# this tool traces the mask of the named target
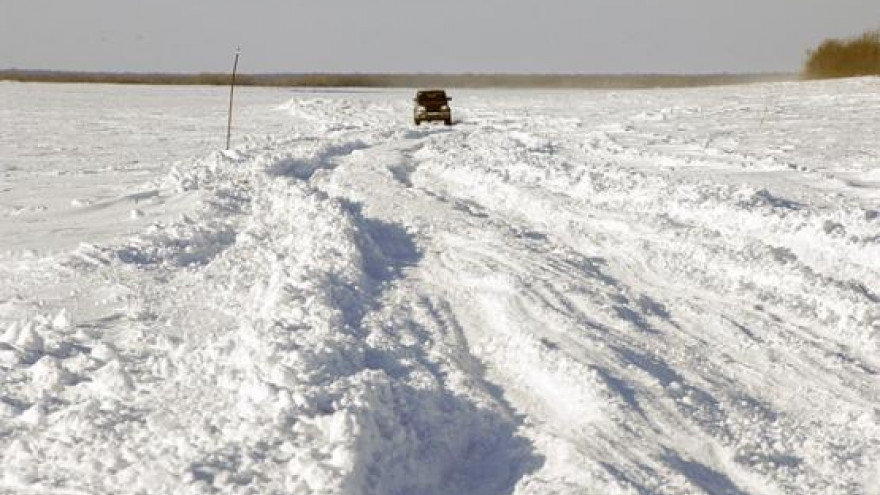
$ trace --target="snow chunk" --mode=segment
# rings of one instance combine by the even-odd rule
[[[17,341],[20,330],[20,324],[18,321],[14,321],[10,324],[9,324],[2,336],[0,336],[0,342],[2,342],[10,345],[14,345]]]
[[[13,418],[19,414],[20,410],[12,404],[8,403],[0,397],[0,419],[9,419]]]
[[[19,416],[19,420],[24,423],[33,426],[40,426],[44,424],[46,419],[46,415],[41,404],[35,404]]]
[[[32,321],[27,321],[20,331],[14,344],[20,349],[26,352],[33,352],[38,353],[43,351],[45,344],[44,340],[36,330],[35,325]]]
[[[110,344],[102,342],[96,345],[91,351],[90,356],[95,359],[107,363],[119,359],[118,351]]]
[[[92,385],[95,391],[101,394],[113,396],[125,395],[134,389],[134,384],[130,376],[123,368],[118,360],[114,360],[101,368],[93,376],[93,381]]]
[[[8,349],[0,349],[0,365],[4,365],[11,368],[19,364],[20,360],[18,354],[15,350],[6,348]]]
[[[40,389],[46,391],[56,391],[73,382],[74,376],[64,369],[57,358],[50,356],[44,356],[35,364],[29,369],[34,385]]]
[[[60,330],[66,330],[71,328],[71,320],[66,309],[62,309],[52,320],[51,325],[53,329]]]

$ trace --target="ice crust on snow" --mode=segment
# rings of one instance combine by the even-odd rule
[[[123,165],[101,153],[104,145],[132,155],[145,137],[126,132],[157,101],[142,88],[35,85],[52,106],[14,109],[23,124],[0,138],[0,151],[19,164],[0,175],[11,206],[0,213],[0,380],[0,491],[81,493],[511,494],[875,494],[880,452],[880,263],[880,193],[877,186],[877,78],[842,81],[680,90],[616,92],[462,92],[458,125],[409,128],[410,95],[394,90],[367,93],[265,90],[243,92],[246,133],[231,151],[208,151],[206,116],[215,98],[203,89],[163,88],[168,108],[185,108],[157,137],[163,144]],[[53,122],[77,108],[94,140],[72,150],[50,142],[33,155],[10,143],[62,138]],[[76,190],[30,203],[21,191],[36,184],[52,192],[59,176]],[[111,117],[98,101],[129,105]],[[22,86],[3,83],[0,93],[18,94]],[[88,184],[94,174],[105,179],[105,191]]]

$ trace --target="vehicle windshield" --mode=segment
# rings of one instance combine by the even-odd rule
[[[447,99],[445,92],[441,91],[431,91],[429,92],[419,92],[417,95],[417,99],[420,101],[435,101],[439,100],[446,101]]]

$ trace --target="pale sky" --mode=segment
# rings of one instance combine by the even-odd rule
[[[242,47],[241,72],[456,72],[569,73],[690,73],[798,71],[808,50],[828,37],[849,37],[880,27],[880,0],[414,0],[0,0],[0,68],[102,71],[167,72],[220,72],[229,70],[235,47]]]

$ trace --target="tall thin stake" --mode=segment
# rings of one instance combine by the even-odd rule
[[[226,150],[229,150],[230,146],[231,132],[232,112],[233,108],[233,101],[235,82],[236,71],[240,53],[240,49],[237,49],[235,55],[233,68],[232,73],[230,91],[229,107],[228,118],[227,133],[226,146]]]

